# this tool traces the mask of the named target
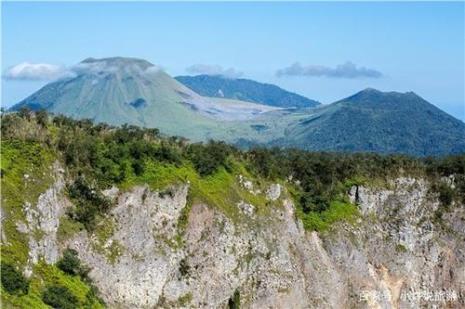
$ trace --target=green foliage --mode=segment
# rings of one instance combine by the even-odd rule
[[[198,173],[202,176],[210,175],[217,171],[221,166],[227,169],[229,168],[227,161],[228,156],[232,153],[232,147],[223,142],[211,141],[204,145],[202,144],[193,144],[188,147],[187,151],[187,155],[193,164]]]
[[[311,192],[303,192],[300,198],[300,204],[304,213],[315,212],[321,212],[327,209],[329,205],[329,202],[327,198],[320,194],[316,194]]]
[[[51,184],[51,168],[53,161],[51,150],[46,146],[37,141],[25,141],[21,139],[4,139],[2,136],[1,149],[1,201],[2,213],[8,220],[2,220],[2,231],[5,235],[8,241],[2,244],[1,256],[2,261],[18,265],[25,265],[28,258],[28,243],[26,235],[17,231],[16,223],[25,220],[23,208],[26,203],[33,205],[37,203],[39,195],[46,191]]]
[[[78,275],[82,277],[80,278],[87,279],[87,274],[89,270],[86,267],[82,266],[80,260],[79,260],[77,251],[76,250],[67,248],[64,252],[62,257],[57,263],[57,267],[66,273],[70,275]]]
[[[465,150],[465,123],[447,114],[412,92],[404,93],[378,91],[374,89],[367,89],[336,103],[327,105],[302,119],[298,124],[292,127],[292,132],[273,144],[281,146],[296,147],[313,151],[326,150],[344,152],[367,152],[388,154],[401,153],[416,156],[443,156],[451,154],[463,154]]]
[[[31,284],[31,290],[27,298],[36,300],[42,302],[42,297],[45,290],[50,286],[61,286],[69,290],[71,294],[77,298],[78,304],[76,307],[81,308],[81,307],[88,308],[103,308],[103,301],[98,296],[98,292],[96,288],[87,276],[86,277],[87,269],[79,275],[70,275],[62,271],[55,265],[48,265],[43,262],[39,262],[34,268],[34,275]],[[23,303],[26,300],[20,299]]]
[[[22,273],[16,270],[12,265],[1,262],[1,282],[3,287],[8,293],[13,294],[27,294],[29,287],[29,283],[26,278],[22,274]]]
[[[41,118],[29,113],[3,116],[2,131],[8,141],[15,142],[25,136],[36,141],[38,146],[46,139],[48,148],[58,152],[75,181],[69,188],[69,193],[77,207],[69,216],[90,231],[95,230],[96,220],[107,212],[112,204],[97,192],[114,184],[123,189],[138,183],[149,183],[153,189],[163,190],[175,183],[190,181],[189,197],[191,201],[203,202],[219,207],[224,213],[233,218],[241,217],[235,205],[242,200],[251,202],[260,211],[266,210],[266,200],[249,193],[238,186],[236,177],[239,173],[267,181],[281,181],[289,179],[300,214],[308,222],[307,227],[315,228],[322,226],[335,201],[341,201],[351,186],[369,181],[373,183],[384,183],[386,179],[404,176],[425,175],[434,179],[454,174],[455,188],[453,194],[443,187],[439,188],[441,202],[448,204],[454,199],[465,199],[465,155],[438,159],[421,159],[398,155],[360,154],[348,154],[304,151],[295,149],[265,148],[254,148],[248,151],[241,151],[222,142],[190,144],[179,138],[161,138],[157,130],[125,125],[117,128],[102,124],[94,125],[88,120],[74,120],[61,116],[54,117],[40,138],[29,132],[18,132],[15,122],[23,120],[25,126],[42,128],[34,119]],[[60,235],[69,230],[73,232],[78,225],[64,224]],[[187,215],[182,215],[181,225],[187,222]],[[6,175],[11,171],[5,170],[1,173]],[[170,194],[169,190],[160,194]]]
[[[281,162],[278,160],[281,158],[279,149],[275,148],[271,150],[263,148],[254,148],[249,151],[248,156],[249,161],[251,161],[251,167],[255,172],[264,177],[271,179],[283,176],[282,173],[283,166],[280,166]]]
[[[354,223],[359,214],[357,207],[354,205],[346,202],[340,201],[334,201],[329,204],[328,208],[320,212],[316,211],[311,211],[306,213],[299,209],[297,213],[302,220],[305,228],[308,230],[312,230],[321,232],[329,230],[332,225],[337,222],[342,221],[346,221],[350,223]]]
[[[112,203],[106,198],[95,188],[91,187],[83,177],[78,177],[70,187],[69,185],[68,191],[70,198],[75,201],[76,207],[70,214],[71,218],[83,224],[88,231],[93,231],[97,222],[97,217],[102,216],[108,211]]]
[[[43,302],[55,308],[60,309],[73,309],[78,308],[79,302],[76,296],[72,294],[70,290],[64,286],[56,285],[52,285],[47,287],[45,291],[43,292],[42,297]]]

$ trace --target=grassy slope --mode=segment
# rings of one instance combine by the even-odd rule
[[[28,259],[28,242],[26,236],[16,231],[16,223],[25,220],[23,209],[24,203],[28,202],[32,205],[36,204],[39,196],[52,184],[53,180],[51,167],[55,158],[53,153],[38,143],[17,141],[5,141],[1,143],[2,197],[2,216],[6,219],[2,220],[2,231],[6,237],[6,244],[2,243],[1,252],[2,263],[13,264],[18,270],[23,271]],[[11,295],[2,288],[2,305],[6,308],[50,308],[41,301],[41,295],[46,286],[53,284],[60,284],[68,288],[80,301],[83,306],[85,305],[89,308],[99,308],[103,307],[93,299],[89,300],[85,297],[90,290],[89,286],[78,277],[65,274],[55,266],[41,262],[34,267],[30,282],[28,294],[23,296]],[[29,175],[26,181],[25,175]]]

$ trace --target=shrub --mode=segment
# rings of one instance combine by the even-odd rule
[[[60,309],[74,309],[78,307],[79,303],[77,297],[67,288],[63,286],[57,285],[53,285],[47,287],[45,291],[43,292],[42,297],[43,302],[55,308]]]
[[[8,293],[13,294],[18,294],[22,295],[28,293],[29,283],[25,277],[10,264],[2,263],[1,266],[1,281],[4,288]]]
[[[77,252],[73,249],[71,249],[67,248],[64,252],[62,257],[57,263],[57,267],[63,271],[64,272],[71,275],[79,275],[85,277],[87,272],[85,268],[81,266],[80,260],[79,260]]]

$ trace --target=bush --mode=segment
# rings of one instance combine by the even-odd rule
[[[1,281],[4,288],[8,293],[12,294],[16,294],[23,295],[28,293],[29,283],[25,277],[10,264],[2,263],[1,266]]]
[[[53,285],[47,287],[45,291],[43,292],[42,297],[43,302],[57,309],[74,309],[78,307],[79,303],[77,297],[67,288],[63,286],[57,285]]]
[[[81,266],[80,260],[79,260],[77,252],[75,250],[67,248],[64,252],[62,257],[57,263],[57,267],[63,271],[64,272],[71,275],[79,275],[85,277],[87,272],[85,268]]]

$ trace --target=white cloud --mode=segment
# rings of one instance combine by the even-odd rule
[[[146,74],[150,75],[154,75],[164,70],[159,66],[155,65],[152,66],[148,67],[145,71]]]
[[[5,72],[3,76],[5,79],[16,80],[54,80],[59,78],[68,77],[72,76],[72,72],[65,67],[57,65],[41,63],[34,63],[24,62],[11,67]]]
[[[242,76],[243,72],[238,71],[233,68],[226,69],[219,65],[196,64],[186,68],[186,71],[192,74],[218,75],[229,78],[238,78]]]
[[[279,70],[275,73],[278,77],[285,76],[309,76],[318,77],[341,78],[347,78],[351,79],[358,78],[379,78],[383,76],[383,74],[377,70],[364,67],[358,67],[353,63],[348,61],[346,63],[338,65],[334,68],[329,67],[321,65],[310,65],[304,66],[297,62],[288,67]]]
[[[82,74],[87,74],[94,75],[96,78],[103,77],[109,74],[116,73],[120,68],[117,66],[106,61],[95,61],[93,62],[82,62],[69,67],[51,64],[41,63],[34,63],[24,62],[11,67],[4,72],[3,78],[10,80],[37,80],[52,81],[62,78],[75,77]],[[128,70],[133,73],[152,75],[162,71],[161,67],[153,65],[144,69],[137,65],[129,65],[124,67],[124,70]]]

